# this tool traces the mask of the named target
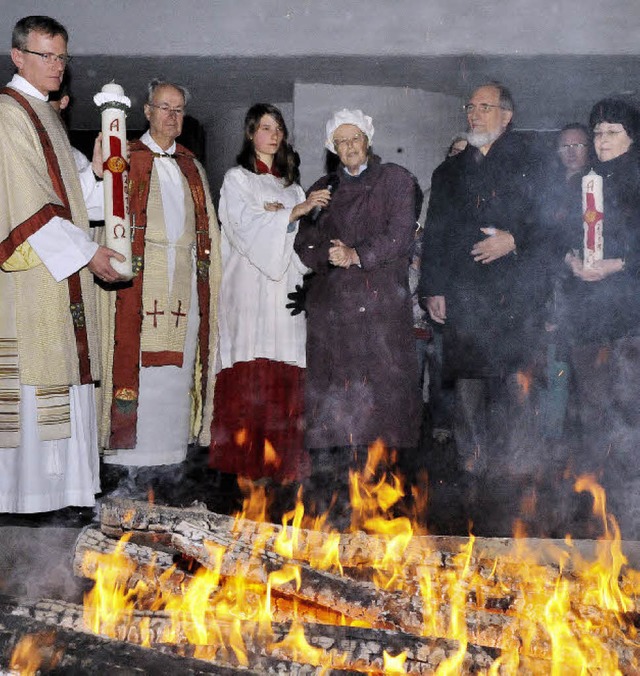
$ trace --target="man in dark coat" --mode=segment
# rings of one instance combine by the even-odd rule
[[[469,515],[476,523],[478,532],[486,528],[496,535],[509,535],[516,505],[509,505],[502,519],[500,503],[514,498],[518,492],[501,494],[489,510],[481,495],[500,495],[499,487],[509,486],[508,475],[527,474],[529,456],[520,443],[522,434],[517,434],[517,449],[513,432],[521,432],[528,375],[522,370],[530,359],[537,330],[539,289],[535,273],[536,230],[531,225],[534,191],[527,149],[521,140],[509,130],[514,108],[509,90],[496,82],[477,87],[465,108],[470,130],[467,148],[457,156],[448,159],[434,172],[424,237],[420,294],[433,321],[444,325],[444,375],[455,380],[456,400],[454,431],[461,463],[468,479],[467,495]],[[488,486],[490,478],[498,479],[497,486]]]
[[[348,499],[348,469],[363,462],[368,446],[380,438],[387,448],[406,453],[417,446],[420,427],[421,407],[408,272],[415,227],[415,180],[409,172],[396,164],[382,164],[369,150],[373,127],[370,117],[346,109],[335,114],[327,126],[327,147],[339,155],[341,162],[336,173],[322,178],[309,189],[313,191],[332,185],[331,203],[325,210],[302,220],[294,246],[302,261],[316,272],[306,298],[308,317],[306,386],[305,396],[306,440],[312,459],[312,490],[317,511],[322,511],[334,491],[342,502]]]

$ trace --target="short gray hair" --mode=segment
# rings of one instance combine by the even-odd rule
[[[171,87],[179,91],[183,97],[185,106],[188,104],[191,97],[188,89],[182,85],[172,82],[158,79],[154,79],[149,82],[147,89],[148,93],[147,100],[148,104],[152,103],[155,92],[158,88],[167,87]]]
[[[482,87],[491,87],[497,90],[499,95],[499,105],[504,110],[515,112],[515,104],[510,90],[503,84],[498,81],[491,80],[483,83],[476,87],[474,91]]]
[[[51,37],[62,36],[66,44],[68,41],[68,34],[66,28],[56,20],[50,17],[41,15],[33,15],[22,18],[18,21],[14,27],[12,34],[12,48],[23,50],[27,48],[28,35],[32,32],[42,33]]]

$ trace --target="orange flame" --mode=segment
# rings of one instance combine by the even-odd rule
[[[25,635],[18,641],[12,653],[9,664],[10,673],[22,676],[35,676],[42,667],[48,671],[54,669],[58,665],[64,654],[63,648],[55,646],[55,631],[48,631]]]
[[[270,466],[275,468],[279,467],[281,463],[281,459],[273,446],[268,439],[265,439],[264,446],[264,460],[265,466]]]
[[[468,645],[477,641],[468,626],[470,608],[486,611],[490,600],[508,598],[507,623],[500,636],[492,639],[502,651],[487,674],[518,673],[523,657],[547,652],[552,676],[592,673],[596,664],[600,673],[619,674],[618,657],[608,641],[625,630],[623,643],[636,636],[625,615],[634,610],[634,598],[640,591],[640,573],[628,570],[616,520],[606,512],[606,494],[591,476],[580,477],[575,484],[576,491],[591,491],[595,514],[601,519],[605,535],[596,544],[596,559],[587,561],[579,554],[569,536],[563,548],[531,548],[522,524],[518,522],[511,550],[487,560],[476,550],[478,542],[472,535],[445,559],[414,536],[418,530],[409,518],[391,513],[405,493],[401,480],[387,470],[388,457],[382,444],[372,445],[363,473],[350,473],[353,512],[352,529],[365,530],[371,549],[366,551],[366,566],[373,569],[374,582],[384,590],[418,592],[422,601],[422,634],[457,641],[457,649],[439,664],[436,674],[449,675],[464,673]],[[317,568],[342,574],[360,563],[341,559],[341,533],[312,534],[304,530],[304,511],[300,492],[294,509],[282,516],[282,529],[269,523],[266,487],[239,480],[246,497],[241,512],[234,523],[234,537],[245,537],[248,519],[265,523],[253,545],[254,558],[230,572],[224,546],[205,542],[209,568],[200,568],[177,595],[161,586],[152,593],[142,581],[133,585],[131,577],[153,577],[153,570],[138,570],[126,555],[127,537],[123,538],[112,556],[87,552],[86,567],[96,584],[85,602],[86,625],[99,634],[122,635],[136,605],[143,598],[147,607],[164,610],[172,619],[171,628],[161,640],[174,643],[187,641],[196,645],[195,655],[214,659],[218,653],[232,656],[239,665],[250,666],[245,633],[253,630],[266,650],[326,669],[346,663],[347,657],[330,654],[308,643],[300,618],[305,601],[285,603],[292,626],[285,639],[275,644],[271,622],[282,609],[283,590],[302,587],[301,560]],[[265,575],[266,584],[248,583],[245,569],[257,566],[269,547],[287,563]],[[405,673],[407,655],[384,654],[384,673]],[[329,610],[318,616],[324,621],[360,624]],[[149,623],[139,626],[142,643],[150,644]],[[550,557],[556,570],[547,564]]]

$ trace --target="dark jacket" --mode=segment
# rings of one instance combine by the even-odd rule
[[[541,270],[539,233],[533,223],[535,217],[534,200],[536,181],[526,146],[516,135],[507,132],[494,142],[486,156],[472,146],[439,166],[433,174],[431,194],[424,233],[420,291],[421,297],[445,295],[447,317],[444,329],[444,368],[448,377],[486,377],[513,372],[527,363],[538,337],[546,279]],[[517,251],[488,264],[476,263],[470,253],[474,244],[486,236],[479,230],[485,226],[511,232],[515,240]]]
[[[566,325],[567,337],[570,344],[578,345],[594,342],[604,342],[627,335],[640,335],[640,156],[633,146],[628,152],[610,161],[595,164],[594,171],[603,177],[604,215],[603,222],[604,258],[622,258],[625,262],[625,269],[596,282],[586,282],[569,274],[562,285],[562,324]],[[583,230],[581,214],[570,222],[571,248],[582,253],[583,243]]]
[[[295,249],[304,263],[315,271],[306,300],[308,316],[306,388],[305,402],[308,448],[370,444],[380,437],[388,447],[411,447],[417,445],[421,406],[408,277],[408,270],[415,229],[415,189],[413,175],[398,165],[382,164],[374,157],[360,177],[350,177],[339,167],[337,174],[323,177],[311,187],[310,192],[324,187],[331,181],[334,185],[331,202],[315,222],[311,216],[302,220],[295,242]],[[356,249],[362,266],[343,269],[327,263],[331,239],[338,239]]]

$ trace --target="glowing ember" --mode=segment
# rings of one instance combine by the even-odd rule
[[[50,632],[41,632],[24,636],[20,640],[16,645],[12,653],[9,665],[10,673],[22,676],[34,676],[40,672],[41,668],[48,670],[53,669],[58,665],[64,651],[55,647],[55,632]]]
[[[516,381],[519,389],[518,394],[518,398],[521,403],[529,396],[530,391],[533,378],[531,371],[518,371],[516,374]]]
[[[384,650],[384,673],[392,675],[397,674],[405,674],[406,672],[404,665],[406,661],[406,654],[402,653],[394,657],[390,655]]]
[[[264,447],[264,460],[265,466],[272,466],[277,469],[281,463],[281,459],[273,446],[268,440],[265,440]]]

